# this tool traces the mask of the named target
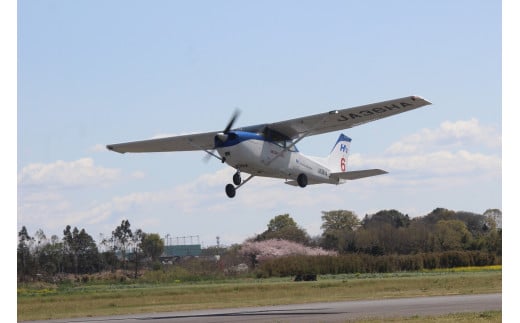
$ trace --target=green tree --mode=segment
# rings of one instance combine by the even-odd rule
[[[43,271],[47,276],[51,276],[59,272],[63,271],[63,244],[57,236],[53,235],[50,241],[43,246],[39,254],[39,262]]]
[[[143,254],[142,246],[142,242],[145,235],[145,234],[141,229],[137,229],[132,235],[131,240],[133,246],[134,266],[135,264],[134,278],[137,278],[138,274],[138,270],[141,257],[142,252]]]
[[[284,215],[279,215],[270,220],[270,221],[267,227],[268,227],[268,231],[273,232],[281,231],[282,230],[289,227],[297,227],[297,225],[293,218],[288,214],[282,214]]]
[[[427,223],[420,218],[414,218],[406,229],[407,242],[406,251],[407,254],[434,252],[435,248],[434,243],[433,226]]]
[[[455,213],[455,219],[461,221],[465,223],[466,227],[471,234],[474,239],[478,239],[487,233],[489,229],[489,227],[486,220],[486,216],[470,212],[460,211]]]
[[[86,233],[85,229],[80,230],[76,227],[71,231],[70,225],[67,225],[64,231],[63,243],[65,252],[72,264],[73,270],[75,274],[97,271],[99,267],[99,254],[96,243],[90,235]]]
[[[28,233],[26,227],[22,225],[22,229],[18,233],[17,258],[17,268],[18,276],[21,281],[25,281],[27,276],[31,273],[33,264],[33,260],[30,251],[30,246],[34,240]]]
[[[404,227],[408,227],[410,220],[408,216],[394,209],[390,210],[383,210],[376,213],[370,216],[366,215],[362,223],[364,227],[367,228],[373,226],[377,226],[385,223],[390,225],[396,228]]]
[[[501,210],[497,209],[489,209],[484,212],[483,216],[486,218],[487,233],[484,237],[485,246],[488,251],[496,252],[497,255],[501,255],[502,237],[502,228],[501,230],[502,222],[502,214]]]
[[[113,231],[112,230],[112,235],[111,239],[113,243],[114,249],[120,251],[123,263],[123,268],[126,269],[127,253],[128,246],[131,241],[132,236],[133,236],[132,232],[130,228],[130,224],[128,220],[122,220],[121,224]]]
[[[464,250],[468,247],[471,242],[472,236],[467,228],[465,223],[459,220],[442,220],[437,222],[435,226],[435,239],[438,244],[440,251],[457,250]]]
[[[143,251],[145,256],[151,258],[152,262],[156,262],[159,258],[159,256],[163,253],[164,249],[164,241],[160,238],[159,234],[155,233],[147,234],[145,233],[141,242],[141,247]]]
[[[326,249],[332,249],[340,251],[351,251],[355,248],[353,231],[359,226],[360,222],[356,214],[351,211],[345,210],[335,210],[333,211],[322,211],[322,223],[321,228],[323,231],[320,245]]]
[[[99,252],[95,240],[85,231],[86,230],[82,228],[77,237],[77,244],[79,247],[79,267],[80,273],[90,273],[95,272],[99,270]]]
[[[360,223],[360,222],[357,216],[354,212],[346,210],[335,210],[333,211],[322,211],[322,222],[321,228],[324,232],[347,231],[352,231],[356,229]]]
[[[39,229],[35,232],[34,237],[34,241],[33,252],[35,270],[36,272],[40,272],[41,268],[40,257],[42,250],[48,243],[47,238],[43,230]]]
[[[67,256],[70,264],[72,263],[73,272],[78,275],[78,250],[79,246],[77,246],[75,237],[79,232],[76,226],[71,233],[71,226],[67,225],[63,232],[63,241],[64,251]]]
[[[435,224],[440,221],[443,220],[456,220],[456,212],[454,211],[443,208],[436,208],[430,213],[422,218],[421,220],[431,225]]]
[[[288,240],[300,243],[307,245],[310,243],[310,238],[306,231],[298,226],[292,217],[288,214],[282,214],[284,215],[279,215],[270,220],[266,231],[257,236],[255,240],[258,241],[274,239],[279,239]]]

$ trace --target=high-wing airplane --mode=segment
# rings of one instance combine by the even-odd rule
[[[369,122],[432,104],[419,96],[410,96],[392,100],[322,113],[284,121],[237,128],[232,128],[238,116],[237,110],[223,131],[218,131],[107,145],[107,149],[121,153],[134,153],[202,150],[237,170],[233,177],[233,184],[226,184],[225,190],[228,197],[233,198],[237,190],[254,177],[259,176],[285,179],[286,184],[302,187],[313,184],[327,183],[332,184],[342,184],[346,181],[384,174],[386,171],[378,169],[347,171],[348,165],[347,159],[350,149],[351,138],[343,134],[340,135],[328,157],[324,158],[306,156],[298,151],[296,144],[306,137],[351,128]],[[249,174],[246,179],[242,180],[241,172]]]

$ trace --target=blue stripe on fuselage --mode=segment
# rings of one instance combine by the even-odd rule
[[[223,143],[216,139],[215,140],[215,148],[230,147],[238,144],[245,141],[250,140],[257,140],[269,142],[275,144],[281,148],[285,149],[285,145],[289,145],[291,141],[287,140],[286,142],[277,142],[270,140],[266,139],[264,135],[256,133],[244,131],[239,131],[235,130],[228,133],[228,139]],[[298,149],[294,146],[290,149],[293,151],[298,151]],[[283,145],[280,144],[283,143]]]
[[[238,131],[232,131],[228,133],[228,139],[223,143],[217,140],[215,142],[215,147],[217,148],[234,146],[244,141],[256,139],[255,140],[267,141],[266,140],[263,135],[255,133],[250,132]]]

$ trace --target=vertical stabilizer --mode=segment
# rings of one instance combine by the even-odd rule
[[[347,165],[348,155],[350,150],[351,138],[343,134],[341,134],[338,139],[332,150],[327,158],[327,165],[333,173],[343,172],[347,172]]]

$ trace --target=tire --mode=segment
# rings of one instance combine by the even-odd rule
[[[302,173],[303,174],[298,175],[297,180],[298,185],[303,188],[307,186],[308,182],[308,179],[306,175]]]
[[[225,188],[226,194],[229,198],[231,198],[235,197],[236,193],[236,190],[233,184],[227,184]]]
[[[239,185],[243,182],[242,181],[240,174],[238,172],[233,175],[233,183],[238,186]]]

